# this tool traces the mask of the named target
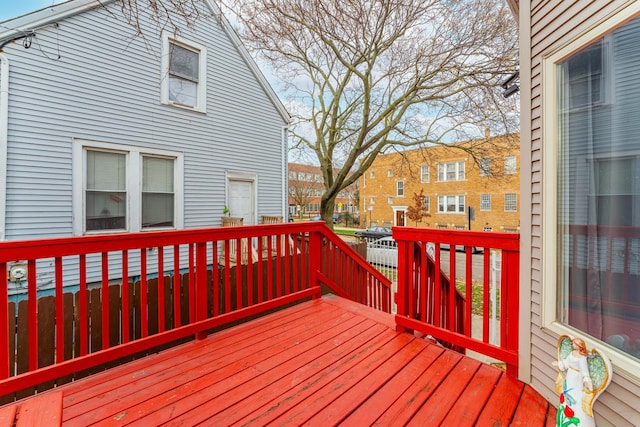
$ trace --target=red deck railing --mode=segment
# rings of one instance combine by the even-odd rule
[[[398,243],[398,277],[396,325],[400,328],[419,331],[455,346],[475,351],[506,362],[508,374],[517,376],[518,355],[519,275],[519,235],[512,233],[457,231],[418,228],[394,227],[393,235]],[[492,253],[501,258],[501,268],[499,279],[499,306],[498,312],[499,343],[490,343],[489,334],[491,314],[490,293],[490,269]],[[448,283],[436,266],[441,266],[441,244],[449,244],[449,266],[442,269],[448,274]],[[481,337],[472,337],[473,322],[481,322]],[[464,257],[464,275],[458,274],[456,266],[459,257]],[[481,269],[482,283],[474,282],[474,269]],[[457,288],[448,284],[455,283],[464,289],[464,305]],[[472,247],[483,248],[482,255],[472,255]],[[464,246],[464,254],[457,254],[456,249]],[[428,248],[433,248],[433,257],[429,252]],[[480,291],[474,293],[474,286]],[[480,312],[473,316],[473,310]]]
[[[180,340],[204,336],[209,330],[307,298],[321,296],[321,283],[343,297],[389,312],[391,301],[390,281],[371,266],[323,223],[298,223],[103,235],[0,243],[0,272],[17,262],[27,265],[26,291],[19,302],[10,302],[7,286],[0,286],[0,344],[0,397],[32,387],[31,394],[86,374],[89,369],[102,369],[103,365]],[[44,284],[51,289],[39,289]]]

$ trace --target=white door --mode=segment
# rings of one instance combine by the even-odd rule
[[[244,218],[243,224],[246,225],[254,224],[254,182],[252,181],[230,179],[228,186],[228,199],[230,215],[234,217],[240,217]]]

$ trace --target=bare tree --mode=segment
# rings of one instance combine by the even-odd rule
[[[289,179],[289,192],[291,197],[296,205],[300,207],[298,214],[301,220],[306,209],[307,205],[311,202],[313,194],[312,194],[315,189],[314,183],[310,181],[297,179]]]
[[[467,140],[479,135],[488,127],[497,133],[510,133],[517,115],[515,98],[503,99],[499,83],[517,68],[517,29],[506,2],[500,0],[214,0],[233,17],[245,42],[283,83],[279,93],[289,101],[289,109],[293,116],[291,149],[309,150],[316,156],[324,178],[325,190],[321,200],[321,215],[329,225],[337,194],[356,181],[369,167],[378,154],[394,149]],[[198,16],[197,0],[125,0],[125,9],[132,12],[130,20],[135,23],[140,10],[153,14],[158,25],[171,25],[171,8],[188,21]],[[476,160],[484,148],[479,144],[465,148]]]
[[[315,152],[323,174],[325,189],[321,202],[321,215],[329,225],[337,193],[357,180],[379,154],[392,149],[468,139],[470,132],[481,133],[486,127],[507,132],[506,124],[514,117],[512,104],[502,98],[498,85],[516,67],[517,37],[515,25],[505,2],[501,0],[230,0],[229,8],[235,12],[244,41],[267,62],[284,83],[283,90],[294,104],[293,148],[305,148]],[[483,148],[478,146],[469,152],[474,155]]]

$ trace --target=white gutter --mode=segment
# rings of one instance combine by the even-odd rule
[[[8,110],[9,88],[9,61],[5,54],[0,53],[0,242],[6,239],[5,229],[6,223],[6,197],[7,175],[8,127]]]

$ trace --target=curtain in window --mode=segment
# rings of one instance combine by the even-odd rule
[[[579,51],[558,65],[559,133],[558,168],[558,319],[635,357],[640,358],[640,119],[640,38],[640,20],[636,19]]]

